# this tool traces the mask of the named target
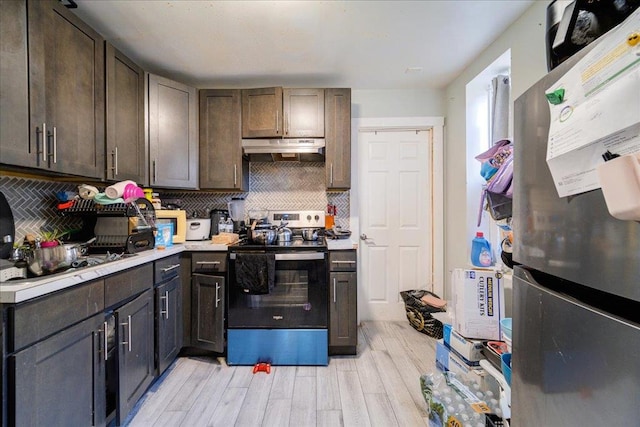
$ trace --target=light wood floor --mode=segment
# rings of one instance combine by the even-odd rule
[[[424,399],[420,391],[419,376],[435,370],[435,340],[412,329],[408,322],[365,322],[359,328],[358,355],[349,357],[331,357],[327,367],[303,367],[273,366],[270,374],[260,372],[254,375],[250,366],[227,367],[222,359],[199,357],[181,357],[173,364],[168,374],[147,393],[133,418],[128,421],[129,426],[317,426],[423,426],[428,424]]]

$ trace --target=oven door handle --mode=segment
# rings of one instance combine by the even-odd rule
[[[290,261],[313,260],[325,260],[325,252],[302,252],[300,253],[287,253],[275,254],[275,261]],[[232,260],[236,260],[236,253],[231,253],[228,257]]]

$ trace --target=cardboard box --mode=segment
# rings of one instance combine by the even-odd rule
[[[454,350],[459,355],[467,361],[476,363],[485,358],[484,354],[482,353],[483,345],[481,340],[475,340],[467,339],[460,334],[450,325],[444,325],[443,332],[443,337],[445,345]]]
[[[445,345],[443,339],[439,339],[436,344],[436,367],[443,371],[450,371],[460,375],[464,375],[473,372],[479,372],[483,370],[478,366],[468,365],[453,351]]]
[[[173,245],[173,223],[157,223],[156,226],[157,230],[155,238],[155,247],[158,248],[164,247],[168,247]]]
[[[495,340],[501,340],[501,332],[500,321],[504,316],[505,306],[502,273],[491,269],[455,269],[452,274],[454,322],[452,326],[460,335],[468,339]]]

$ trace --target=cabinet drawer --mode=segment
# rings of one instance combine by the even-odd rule
[[[329,267],[330,271],[356,271],[357,267],[357,254],[355,250],[347,250],[343,251],[329,251]]]
[[[15,351],[63,329],[104,310],[105,304],[104,281],[98,280],[55,293],[24,304],[18,305],[13,312],[13,328],[14,332],[13,343],[9,343],[10,351]]]
[[[180,255],[178,254],[161,259],[155,261],[154,266],[154,283],[159,283],[170,279],[179,275],[180,271]]]
[[[192,255],[191,272],[197,271],[205,273],[212,272],[225,272],[227,269],[226,265],[227,263],[227,252],[204,252],[200,253],[194,252]]]
[[[116,274],[105,279],[105,290],[104,295],[105,303],[105,307],[109,307],[114,305],[146,290],[152,288],[153,282],[153,263],[147,263],[147,264]]]

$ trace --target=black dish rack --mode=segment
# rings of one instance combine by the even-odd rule
[[[153,248],[155,241],[155,222],[156,218],[154,206],[145,198],[139,198],[133,203],[115,203],[106,205],[98,204],[91,200],[78,199],[74,201],[73,205],[59,211],[62,216],[76,216],[82,219],[82,228],[80,232],[80,240],[88,240],[94,237],[97,239],[88,247],[89,253],[98,253],[115,252],[134,253]],[[148,224],[131,226],[130,223],[137,223],[141,215]]]

